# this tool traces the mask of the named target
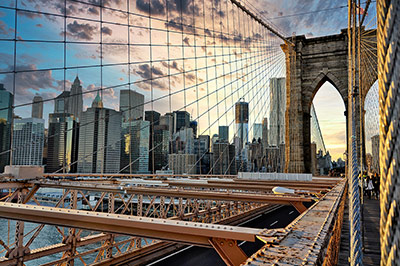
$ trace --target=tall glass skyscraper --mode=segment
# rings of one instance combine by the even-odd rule
[[[31,114],[33,118],[37,118],[42,119],[43,117],[43,99],[41,96],[37,95],[35,95],[33,99],[32,106],[32,112]]]
[[[78,172],[83,173],[118,173],[120,169],[121,130],[121,124],[122,118],[121,113],[111,109],[105,108],[98,93],[92,104],[92,107],[87,109],[82,115],[79,131],[78,165]]]
[[[54,113],[49,115],[49,122],[48,135],[50,136],[48,139],[48,155],[46,168],[46,172],[51,173],[55,172],[63,168],[65,169],[59,172],[74,173],[77,169],[77,164],[70,165],[78,159],[78,149],[79,127],[74,116],[70,114]]]
[[[122,112],[123,120],[124,122],[131,121],[139,119],[143,119],[144,113],[144,95],[134,91],[130,90],[121,90],[120,93],[120,112]]]
[[[256,123],[254,123],[253,126],[253,139],[259,140],[257,139],[262,139],[262,124]]]
[[[3,84],[0,84],[0,173],[3,173],[5,165],[8,165],[10,161],[10,153],[4,151],[9,151],[11,147],[11,130],[12,114],[13,96],[10,92],[5,89]]]
[[[229,126],[219,126],[219,131],[218,133],[219,137],[219,141],[222,142],[229,142]]]
[[[72,85],[68,101],[68,106],[67,113],[71,114],[80,121],[83,110],[83,99],[81,83],[77,75],[74,81],[73,85]]]
[[[247,154],[246,143],[248,143],[248,126],[249,112],[248,114],[249,107],[248,102],[240,101],[235,104],[235,115],[236,131],[237,135],[235,139],[235,149],[237,164],[238,171],[247,171]]]
[[[135,121],[125,122],[122,123],[122,135],[123,137],[121,151],[121,166],[122,172],[127,173],[149,173],[148,165],[149,167],[149,149],[150,127],[150,121],[136,120]]]
[[[44,130],[44,123],[45,123],[44,119],[32,118],[27,118],[25,119],[14,119],[13,134],[12,142],[13,148],[12,159],[13,165],[43,165]]]
[[[244,148],[245,145],[248,141],[248,122],[249,116],[248,109],[249,107],[247,102],[240,101],[235,104],[235,119],[237,136],[238,138],[236,150],[236,154],[237,154],[241,153]]]

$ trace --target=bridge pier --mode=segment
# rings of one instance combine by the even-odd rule
[[[307,39],[304,35],[296,36],[291,40],[294,45],[287,43],[280,46],[285,54],[286,64],[286,110],[285,117],[286,121],[285,130],[285,172],[292,173],[311,173],[311,140],[310,117],[312,101],[314,97],[322,85],[327,82],[331,83],[337,90],[341,96],[345,106],[346,126],[346,139],[349,140],[347,109],[348,111],[348,44],[347,29],[343,29],[340,34]],[[362,81],[362,86],[358,85],[358,77],[356,80],[358,95],[356,98],[356,117],[358,121],[356,128],[357,148],[358,158],[362,155],[361,151],[365,151],[365,141],[361,141],[365,133],[361,134],[361,130],[364,130],[363,122],[364,118],[364,114],[362,114],[362,121],[360,115],[362,104],[365,100],[366,95],[375,80],[373,76],[371,79]],[[367,32],[371,39],[376,38],[376,31],[371,31]]]

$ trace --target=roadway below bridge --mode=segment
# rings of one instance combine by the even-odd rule
[[[149,266],[165,266],[169,265],[190,266],[214,266],[219,265],[223,266],[226,265],[214,249],[198,247],[196,246],[187,246],[182,249],[146,265]],[[278,209],[264,213],[238,225],[253,228],[265,228],[269,229],[280,228],[284,228],[300,214],[293,206],[283,206]],[[247,256],[251,256],[265,244],[257,238],[256,242],[245,242],[247,241],[239,242],[238,244],[246,254]],[[311,203],[304,204],[308,207],[312,204]]]

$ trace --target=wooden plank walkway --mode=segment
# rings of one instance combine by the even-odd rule
[[[379,233],[380,221],[380,209],[379,200],[373,199],[370,200],[366,198],[364,201],[364,237],[363,242],[364,240],[364,246],[363,261],[364,265],[380,265],[380,237]]]
[[[366,198],[364,200],[364,238],[363,265],[380,265],[380,238],[379,233],[380,213],[379,200],[373,199],[370,200]],[[349,217],[348,210],[349,212],[348,203],[347,201],[346,203],[344,216],[344,220],[342,228],[340,249],[338,265],[349,265],[348,259],[350,255],[349,254],[350,247],[349,236],[350,226],[348,221]]]

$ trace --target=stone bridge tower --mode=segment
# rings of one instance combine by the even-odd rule
[[[292,41],[294,46],[288,43],[281,45],[286,57],[286,112],[285,117],[286,121],[285,152],[285,172],[300,173],[311,173],[311,145],[310,112],[313,99],[320,87],[328,80],[337,90],[341,96],[344,102],[346,110],[348,105],[348,44],[347,29],[343,29],[340,34],[307,39],[304,35],[293,37]],[[364,86],[361,91],[362,93],[361,100],[363,105],[366,94],[377,78],[373,77],[369,82],[363,82]],[[370,37],[376,39],[376,31],[370,31]],[[358,100],[356,117],[359,117],[360,109]],[[357,129],[358,137],[361,128],[362,123],[358,123]],[[348,119],[346,118],[346,128],[348,128]],[[348,130],[346,130],[346,139],[348,139]],[[358,141],[359,151],[361,147],[360,141]]]

